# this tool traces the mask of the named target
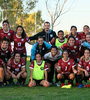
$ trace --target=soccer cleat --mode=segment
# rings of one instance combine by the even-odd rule
[[[72,85],[65,85],[60,88],[67,88],[67,89],[72,87]]]
[[[87,83],[84,87],[86,87],[86,88],[90,87],[89,83],[88,85]]]
[[[80,84],[78,83],[74,84],[77,86]]]
[[[83,84],[81,84],[77,87],[79,88],[83,88]]]
[[[65,83],[63,83],[62,82],[61,87],[65,85]]]
[[[59,83],[55,83],[57,87],[60,87],[60,84]]]

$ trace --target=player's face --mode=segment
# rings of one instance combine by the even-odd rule
[[[88,33],[89,31],[89,29],[86,25],[83,29],[84,33]]]
[[[68,58],[68,52],[63,52],[63,58]]]
[[[75,42],[76,41],[72,38],[70,38],[68,42],[70,46],[74,46]]]
[[[7,41],[3,41],[2,43],[2,47],[3,49],[7,48],[8,44],[8,42]]]
[[[54,57],[57,53],[57,52],[56,48],[52,48],[51,51],[51,53]]]
[[[16,53],[18,54],[15,54],[15,61],[18,62],[20,61],[20,54]]]
[[[39,61],[41,60],[41,55],[39,54],[36,55],[36,60]]]
[[[77,31],[76,28],[73,27],[71,30],[71,32],[73,35],[76,34]]]
[[[50,26],[50,24],[49,23],[45,23],[44,26],[45,31],[48,32],[49,32]]]
[[[8,23],[3,23],[3,28],[4,30],[8,30],[9,26]]]
[[[41,46],[43,43],[43,39],[41,38],[39,38],[38,41],[39,46]]]
[[[64,37],[64,34],[61,32],[60,33],[59,31],[58,36],[61,41]]]
[[[89,58],[90,57],[90,53],[89,50],[85,50],[84,53],[85,58]]]
[[[18,27],[17,32],[18,35],[21,36],[23,31],[24,30],[20,27]]]
[[[86,40],[89,44],[90,42],[90,35],[86,35]]]

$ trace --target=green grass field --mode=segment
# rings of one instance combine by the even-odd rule
[[[21,87],[17,86],[12,86],[14,87],[6,87],[0,88],[0,100],[90,100],[90,93],[89,95],[90,91],[90,88],[83,88],[79,89],[76,87],[74,87],[70,89],[62,89],[59,87],[54,87],[56,86],[52,87],[48,87],[48,88],[38,86],[33,88],[29,88],[28,86],[23,87],[19,86]],[[27,84],[29,81],[29,77],[30,73],[29,68],[28,68],[30,64],[28,60],[27,65],[28,73]]]

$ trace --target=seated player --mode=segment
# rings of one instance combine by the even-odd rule
[[[38,53],[37,53],[35,58],[37,59],[33,61],[32,60],[30,67],[30,81],[28,86],[31,87],[33,87],[37,85],[41,85],[45,87],[48,87],[49,86],[49,82],[47,80],[47,73],[48,67],[45,61],[43,60],[42,59],[40,54]]]
[[[74,60],[69,58],[69,55],[67,50],[63,50],[63,55],[62,53],[63,57],[63,58],[58,61],[57,72],[58,70],[58,76],[57,74],[58,81],[59,79],[61,83],[61,87],[65,85],[65,80],[67,79],[68,80],[68,84],[69,84],[73,85],[73,81],[75,76],[73,75],[76,74],[77,74],[77,70],[75,68],[75,64]]]
[[[22,60],[23,59],[26,63],[26,55],[27,57],[25,44],[27,41],[30,45],[30,40],[27,36],[22,26],[17,26],[16,33],[13,40],[14,40],[14,52],[17,51],[21,53]]]
[[[74,59],[74,60],[76,63],[79,62],[80,54],[80,43],[76,41],[75,37],[71,36],[69,36],[68,40],[69,41],[60,48],[63,49],[67,49],[69,52],[69,57],[73,59]]]
[[[84,51],[87,47],[90,51],[90,33],[87,33],[85,39],[87,40],[83,42],[81,48],[82,53],[81,51],[81,57],[84,53]]]
[[[58,61],[61,57],[62,53],[61,55],[56,46],[52,46],[51,49],[51,51],[50,52],[45,54],[44,56],[45,62],[46,60],[49,68],[48,73],[48,80],[52,86],[53,84],[54,73],[55,71],[55,81],[57,86],[59,86],[57,78],[57,71],[55,70],[55,66],[58,62]]]
[[[37,42],[32,46],[31,53],[31,60],[34,60],[35,59],[35,55],[36,53],[40,53],[42,57],[46,54],[44,53],[47,53],[49,49],[50,51],[51,46],[52,45],[48,43],[43,40],[43,37],[39,36]]]
[[[3,85],[4,77],[4,69],[5,65],[2,59],[0,59],[0,87],[4,86]]]
[[[7,78],[10,84],[10,85],[14,84],[13,79],[17,79],[18,81],[17,80],[17,85],[25,85],[25,83],[27,76],[25,65],[25,63],[23,59],[21,57],[19,52],[15,52],[14,57],[8,60],[7,67]]]
[[[9,41],[5,36],[2,40],[1,44],[0,45],[0,59],[2,59],[3,60],[5,64],[4,71],[4,85],[8,84],[7,83],[6,79],[7,75],[6,66],[7,63],[9,58],[12,56],[12,53],[11,46],[9,45]]]
[[[9,29],[9,24],[8,20],[4,20],[3,23],[3,29],[0,29],[0,43],[4,37],[8,38],[9,40],[9,45],[11,45],[12,40],[13,42],[13,37],[15,33],[13,30]]]
[[[89,49],[85,49],[84,54],[84,56],[82,60],[81,58],[78,65],[78,69],[79,75],[78,76],[79,88],[83,87],[82,82],[82,77],[85,82],[85,84],[87,84],[87,80],[89,80],[90,82],[90,50]],[[83,75],[83,73],[84,73],[84,74]],[[84,76],[84,77],[83,78],[83,76]]]
[[[67,43],[67,38],[64,37],[64,32],[62,30],[58,31],[58,38],[56,38],[56,40],[54,41],[55,46],[57,47],[58,49],[61,48],[62,45],[64,44]],[[52,43],[51,43],[52,44]],[[60,49],[61,50],[61,49]]]

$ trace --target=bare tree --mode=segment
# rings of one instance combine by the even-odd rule
[[[61,3],[62,0],[58,0],[56,1],[56,5],[54,5],[55,7],[56,8],[52,10],[54,11],[51,11],[49,5],[48,4],[48,0],[45,1],[46,7],[46,8],[50,16],[51,22],[51,28],[53,29],[55,24],[59,17],[69,11],[69,9],[66,10],[66,12],[64,8],[68,0],[63,0],[63,2]],[[57,25],[60,23],[59,21]]]

